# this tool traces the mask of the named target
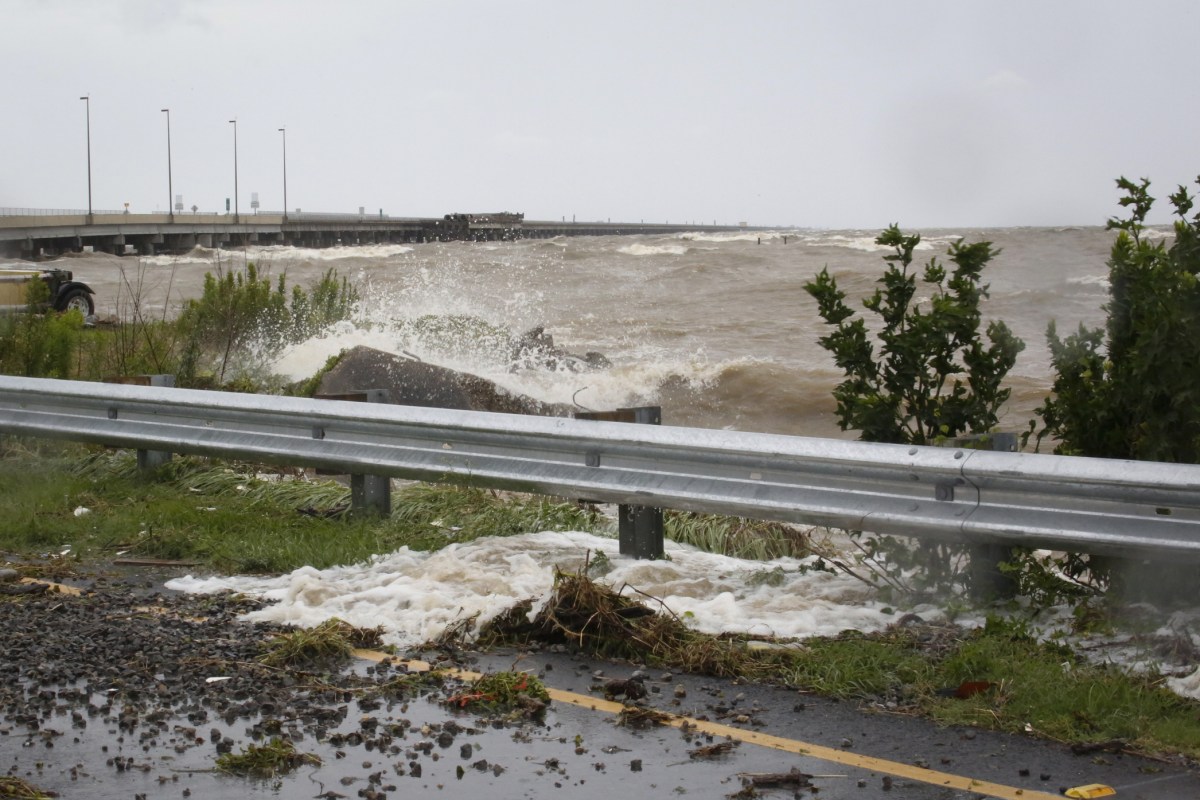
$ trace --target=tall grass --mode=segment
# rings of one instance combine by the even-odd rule
[[[664,535],[674,541],[690,545],[707,552],[754,560],[769,560],[782,557],[803,558],[813,554],[809,532],[791,525],[745,518],[674,511],[668,511],[664,516]]]

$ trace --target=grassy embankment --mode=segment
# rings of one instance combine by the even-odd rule
[[[572,503],[459,488],[412,485],[398,491],[390,519],[359,518],[341,513],[348,501],[348,490],[337,483],[299,479],[257,480],[255,467],[214,465],[200,460],[177,459],[153,482],[139,476],[130,455],[76,447],[31,449],[24,443],[0,439],[0,549],[30,572],[50,554],[70,553],[53,559],[55,570],[84,570],[116,555],[195,561],[216,571],[278,573],[306,564],[319,567],[358,562],[405,545],[424,551],[486,535],[507,535],[539,529],[611,531],[612,521]],[[900,626],[879,635],[846,634],[805,640],[803,648],[748,649],[742,641],[701,636],[670,615],[613,616],[634,627],[585,638],[588,649],[677,669],[694,669],[784,684],[830,696],[891,703],[895,709],[944,722],[1035,733],[1052,739],[1200,758],[1200,704],[1182,700],[1165,689],[1159,676],[1131,676],[1118,669],[1089,665],[1061,646],[1035,641],[1021,623],[995,622],[973,633],[949,627]],[[800,547],[802,537],[789,539],[776,528],[680,515],[670,519],[668,532],[711,546],[740,540],[743,550],[770,556]],[[615,596],[581,576],[563,576],[559,587],[574,587],[569,602],[612,603]],[[969,681],[980,691],[965,698],[947,696]],[[496,633],[510,641],[531,635],[529,630]]]

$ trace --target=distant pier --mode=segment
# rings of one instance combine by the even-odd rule
[[[366,214],[284,213],[242,214],[133,214],[117,212],[93,213],[0,209],[0,256],[30,260],[52,258],[70,252],[94,251],[120,255],[149,255],[186,252],[197,246],[228,249],[256,245],[284,245],[316,248],[391,243],[417,243],[439,241],[497,241],[552,238],[561,236],[666,235],[692,231],[724,232],[762,229],[739,226],[557,221],[529,221],[521,213],[448,214],[440,218],[403,218]]]

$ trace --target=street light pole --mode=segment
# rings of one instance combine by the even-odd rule
[[[283,153],[283,221],[286,223],[288,219],[287,180],[286,141],[286,128],[282,127],[277,130],[282,133]]]
[[[171,221],[173,222],[174,212],[174,202],[172,172],[171,155],[170,115],[169,108],[165,108],[160,111],[166,114],[167,128],[167,147],[168,163],[169,199],[168,209]]]
[[[87,165],[88,187],[88,224],[92,223],[93,212],[92,201],[92,185],[91,162],[90,139],[90,95],[80,97],[81,100],[85,101],[87,133]]]
[[[235,181],[234,204],[234,222],[239,222],[238,197],[238,177],[237,154],[237,121],[234,119],[229,121],[234,127],[234,163]]]

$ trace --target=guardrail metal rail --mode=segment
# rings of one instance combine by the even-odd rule
[[[0,376],[0,433],[65,439],[158,452],[197,454],[374,475],[455,483],[632,505],[724,514],[976,544],[1035,547],[1122,557],[1200,560],[1200,466],[871,443],[678,427],[637,425],[366,403]]]

